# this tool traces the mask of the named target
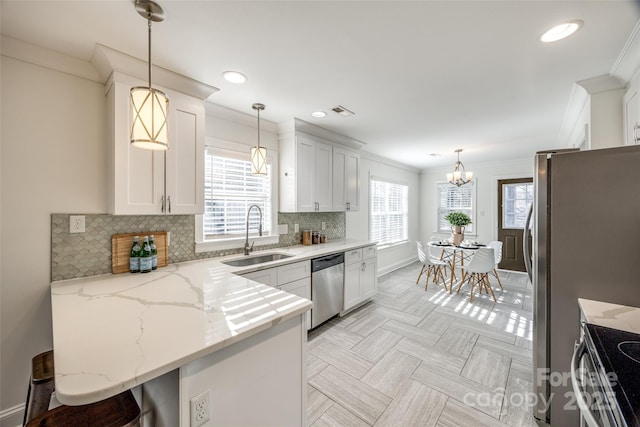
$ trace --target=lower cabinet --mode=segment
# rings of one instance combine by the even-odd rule
[[[311,280],[310,261],[301,261],[277,267],[264,269],[244,274],[242,276],[263,284],[275,287],[283,291],[311,300]],[[306,328],[308,331],[311,327],[311,319],[310,312],[306,311]]]
[[[375,296],[377,289],[377,254],[375,245],[359,249],[350,250],[345,253],[344,297],[343,311],[347,311],[355,307]]]

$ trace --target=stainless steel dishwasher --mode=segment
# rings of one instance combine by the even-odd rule
[[[311,327],[314,328],[340,312],[343,307],[344,269],[344,253],[339,253],[311,260],[312,274],[311,286],[313,307],[311,311]]]

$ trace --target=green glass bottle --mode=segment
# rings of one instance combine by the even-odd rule
[[[156,270],[157,268],[157,246],[154,241],[154,235],[150,235],[150,243],[152,262],[152,270]]]
[[[140,273],[147,273],[152,271],[152,264],[151,249],[148,236],[145,236],[143,242],[142,249],[142,253],[140,259]]]
[[[138,273],[140,270],[140,259],[142,248],[139,243],[139,237],[135,236],[133,240],[133,244],[130,253],[130,273]]]

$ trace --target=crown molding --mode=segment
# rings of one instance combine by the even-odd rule
[[[101,77],[103,83],[107,83],[111,75],[115,72],[125,74],[144,81],[148,80],[148,63],[142,60],[100,44],[96,44],[92,57],[91,62]],[[220,89],[161,67],[153,65],[153,83],[166,88],[195,97],[199,99],[205,100]]]
[[[104,83],[100,75],[94,67],[88,62],[59,53],[37,45],[26,42],[22,40],[3,35],[1,39],[2,46],[1,55],[7,57],[53,70],[74,76],[97,82]]]
[[[610,72],[610,75],[617,77],[627,83],[631,81],[636,73],[640,68],[640,21],[638,21],[626,43],[623,47]]]
[[[206,115],[233,122],[250,127],[257,128],[257,115],[253,113],[253,115],[223,106],[207,101],[205,104]],[[276,134],[278,133],[278,125],[274,122],[265,119],[261,117],[260,122],[262,129]]]

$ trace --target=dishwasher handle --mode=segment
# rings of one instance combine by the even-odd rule
[[[332,254],[324,257],[313,259],[311,261],[312,272],[316,272],[337,265],[344,263],[344,253],[335,253],[337,254]]]

